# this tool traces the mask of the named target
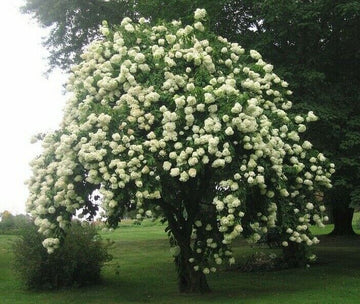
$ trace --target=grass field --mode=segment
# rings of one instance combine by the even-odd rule
[[[302,303],[336,303],[340,304],[353,303],[359,303],[360,295],[360,236],[349,238],[334,238],[324,235],[320,236],[322,242],[316,248],[319,262],[307,269],[296,269],[256,273],[245,273],[233,270],[223,270],[209,276],[208,280],[213,292],[206,295],[182,295],[177,292],[176,275],[163,226],[155,225],[136,226],[125,224],[114,232],[103,233],[104,237],[115,241],[113,251],[114,259],[103,269],[103,281],[101,285],[78,289],[68,289],[51,292],[37,292],[24,290],[21,284],[17,279],[11,267],[11,243],[15,240],[15,236],[0,235],[0,304],[33,303],[69,304],[100,303],[110,304],[117,303],[226,303]],[[240,240],[236,245],[235,252],[240,261],[258,249],[250,247]],[[323,232],[327,233],[332,229],[329,225]],[[120,275],[115,275],[118,268]]]

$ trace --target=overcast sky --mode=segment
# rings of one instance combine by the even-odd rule
[[[1,139],[0,158],[0,212],[7,210],[14,214],[25,213],[25,202],[28,195],[27,187],[23,183],[31,174],[29,163],[40,151],[40,146],[30,144],[31,136],[37,133],[56,129],[62,118],[62,110],[65,104],[65,96],[62,95],[63,89],[62,85],[67,78],[59,72],[53,72],[47,80],[44,74],[46,67],[46,51],[41,45],[41,38],[44,34],[44,30],[39,28],[36,23],[27,16],[20,14],[19,8],[23,2],[22,0],[0,0],[0,35],[1,39],[0,54],[0,84],[1,100],[0,135]]]

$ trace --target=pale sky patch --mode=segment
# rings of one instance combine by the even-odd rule
[[[1,39],[0,54],[0,79],[1,101],[0,134],[1,141],[0,158],[0,212],[7,210],[14,214],[25,212],[25,204],[28,194],[24,181],[29,178],[31,173],[29,163],[41,150],[39,146],[30,144],[31,135],[56,129],[62,118],[62,110],[65,104],[66,98],[63,94],[63,85],[67,78],[58,71],[53,72],[47,80],[44,74],[47,70],[46,61],[46,51],[41,45],[41,38],[46,33],[29,16],[23,15],[19,12],[19,8],[22,4],[23,0],[12,0],[10,1],[0,1],[0,35]]]

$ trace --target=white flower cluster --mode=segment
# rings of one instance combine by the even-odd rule
[[[288,99],[291,95],[287,83],[274,74],[272,65],[263,61],[261,55],[253,49],[248,53],[239,45],[208,33],[201,22],[206,16],[205,10],[197,9],[195,13],[195,25],[182,27],[178,21],[152,27],[143,20],[136,24],[126,17],[114,33],[105,24],[101,32],[107,37],[92,44],[82,56],[83,62],[74,68],[67,88],[75,94],[68,102],[61,128],[58,132],[46,136],[43,142],[44,153],[32,162],[33,176],[29,181],[30,195],[27,205],[28,209],[36,219],[39,230],[49,237],[43,242],[50,252],[58,246],[57,231],[66,227],[77,209],[86,207],[91,190],[99,189],[102,195],[102,206],[108,218],[116,217],[125,205],[136,206],[138,219],[154,215],[165,208],[166,200],[172,197],[172,204],[180,204],[182,200],[167,193],[179,193],[182,186],[192,183],[194,192],[186,197],[193,204],[205,204],[214,216],[202,211],[193,216],[193,256],[189,260],[197,270],[206,274],[217,270],[208,263],[221,264],[225,261],[235,263],[229,247],[233,239],[246,231],[250,241],[256,242],[271,228],[277,225],[279,212],[290,219],[291,227],[284,227],[283,247],[292,242],[311,244],[317,243],[317,239],[312,237],[308,230],[311,220],[322,227],[324,207],[319,205],[315,195],[325,187],[331,187],[330,178],[334,169],[324,155],[313,150],[311,143],[302,139],[301,135],[306,129],[306,123],[318,119],[314,114],[292,116],[287,113],[292,104]],[[205,193],[199,185],[208,184]],[[178,254],[178,246],[171,253]]]
[[[199,9],[199,8],[195,10],[194,15],[194,19],[197,20],[201,20],[206,19],[204,18],[208,15],[207,14],[205,9]]]

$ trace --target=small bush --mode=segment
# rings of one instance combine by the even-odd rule
[[[13,249],[15,270],[28,288],[33,289],[57,289],[62,287],[75,286],[83,286],[93,284],[99,282],[101,267],[112,258],[108,253],[109,244],[104,243],[93,227],[89,226],[83,227],[75,221],[68,230],[61,247],[51,254],[47,253],[46,249],[42,246],[43,236],[37,232],[37,228],[32,222],[21,230],[20,236],[19,240],[15,242]]]

